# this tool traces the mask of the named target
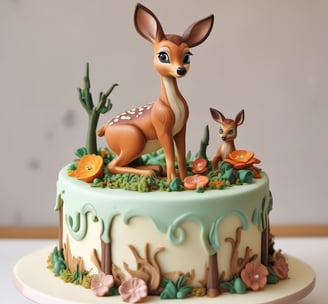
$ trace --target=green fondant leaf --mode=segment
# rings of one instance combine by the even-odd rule
[[[86,155],[88,154],[87,148],[86,147],[82,147],[78,149],[77,149],[75,153],[76,156],[80,158],[81,158]]]

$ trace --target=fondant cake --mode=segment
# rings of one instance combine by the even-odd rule
[[[165,34],[157,17],[148,9],[138,3],[134,16],[135,26],[139,34],[154,46],[154,65],[160,76],[161,89],[159,98],[152,103],[131,109],[112,118],[98,129],[98,136],[105,136],[108,147],[97,148],[96,130],[99,116],[111,110],[110,94],[116,85],[100,96],[98,104],[94,106],[90,92],[89,65],[84,78],[84,88],[79,90],[80,101],[90,117],[86,146],[76,152],[78,159],[60,170],[57,185],[57,200],[56,209],[59,215],[59,244],[50,255],[48,263],[53,272],[67,282],[74,282],[91,289],[95,296],[120,296],[124,301],[138,302],[150,295],[156,295],[160,298],[182,298],[196,296],[217,297],[223,292],[240,293],[265,288],[266,284],[277,282],[288,277],[288,265],[283,253],[274,250],[269,221],[269,214],[272,208],[272,201],[267,174],[256,166],[260,162],[251,151],[236,149],[234,142],[238,128],[244,121],[244,110],[240,111],[234,119],[228,119],[219,111],[213,108],[209,109],[209,120],[219,123],[219,135],[223,141],[217,153],[212,159],[207,156],[206,148],[209,144],[209,132],[206,126],[199,151],[193,157],[186,153],[185,140],[189,106],[177,87],[177,79],[185,75],[189,69],[191,53],[190,49],[204,42],[210,34],[215,19],[212,15],[194,23],[181,36]]]

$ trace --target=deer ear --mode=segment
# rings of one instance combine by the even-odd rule
[[[135,27],[139,34],[152,43],[156,42],[154,41],[159,41],[164,39],[165,37],[162,27],[159,21],[152,11],[140,4],[137,4],[134,17],[134,21]]]
[[[182,36],[184,40],[188,45],[189,47],[193,47],[198,45],[205,41],[209,35],[212,29],[214,21],[214,15],[213,15],[208,16],[208,17],[196,22],[189,26]]]
[[[244,121],[244,110],[242,110],[236,115],[235,122],[238,126],[242,124]]]
[[[219,111],[213,108],[210,108],[210,111],[213,119],[220,124],[222,124],[225,119],[225,116]]]

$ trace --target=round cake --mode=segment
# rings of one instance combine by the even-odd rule
[[[270,230],[269,215],[272,208],[272,201],[267,174],[256,166],[260,163],[252,151],[236,149],[234,141],[237,135],[237,129],[244,121],[244,110],[239,111],[234,119],[227,118],[218,110],[210,107],[209,115],[219,126],[219,137],[223,140],[212,159],[207,156],[206,149],[209,143],[209,132],[206,126],[199,150],[193,157],[187,153],[185,141],[189,111],[188,105],[177,85],[177,80],[187,74],[190,65],[191,49],[204,42],[210,34],[214,21],[213,15],[192,23],[182,35],[166,34],[157,17],[147,8],[138,3],[135,12],[134,21],[137,32],[154,46],[154,66],[160,77],[160,95],[156,100],[148,104],[130,109],[111,118],[96,131],[99,117],[112,109],[109,97],[116,83],[105,94],[101,93],[97,106],[93,102],[90,88],[89,67],[87,63],[83,89],[78,90],[80,102],[87,112],[89,120],[86,146],[76,150],[77,159],[58,172],[56,209],[59,215],[59,243],[49,255],[48,267],[66,282],[78,284],[91,289],[95,296],[121,297],[123,301],[135,303],[154,295],[162,299],[190,298],[194,296],[216,297],[228,292],[241,294],[262,289],[267,285],[288,278],[288,265],[282,251],[276,251]],[[98,149],[96,135],[105,138],[108,147]]]

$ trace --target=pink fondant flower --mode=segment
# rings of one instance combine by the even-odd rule
[[[246,264],[245,268],[241,271],[241,278],[244,283],[245,283],[247,287],[255,291],[262,289],[266,284],[267,282],[267,277],[269,273],[266,267],[263,265],[255,261]]]
[[[289,267],[287,262],[286,261],[285,256],[280,252],[282,251],[279,251],[274,255],[273,260],[274,258],[274,263],[272,267],[273,270],[279,279],[283,280],[287,278],[288,278]]]
[[[124,282],[120,285],[119,290],[119,292],[122,298],[125,302],[136,303],[141,301],[145,298],[147,297],[147,286],[145,282],[141,279],[134,277]]]
[[[91,289],[96,296],[103,296],[107,294],[108,294],[110,288],[113,287],[114,283],[114,280],[112,275],[106,275],[105,273],[101,272],[100,273],[93,275],[91,282]]]

